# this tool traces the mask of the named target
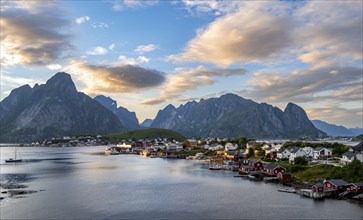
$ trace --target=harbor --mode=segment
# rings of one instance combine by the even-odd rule
[[[298,216],[305,219],[317,218],[322,219],[360,219],[362,214],[360,205],[341,200],[324,200],[318,203],[311,199],[304,199],[293,193],[286,193],[277,191],[284,185],[233,177],[239,173],[226,170],[210,171],[208,163],[197,160],[169,159],[161,158],[146,158],[139,155],[132,155],[124,154],[107,156],[93,153],[105,150],[104,146],[88,148],[22,148],[22,154],[23,162],[16,164],[1,164],[1,181],[11,182],[26,186],[26,188],[14,189],[33,193],[18,195],[1,202],[1,219],[22,219],[31,216],[35,219],[47,219],[51,217],[59,219],[115,219],[125,215],[129,219],[145,219],[145,215],[150,219],[170,218],[189,219],[196,218],[221,219],[249,219],[253,218],[266,219],[277,218],[292,219]],[[2,158],[7,158],[13,154],[13,149],[6,148],[1,151]],[[262,209],[267,212],[257,212]],[[9,191],[7,188],[1,191]]]

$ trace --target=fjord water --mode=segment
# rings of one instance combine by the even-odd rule
[[[255,182],[232,177],[237,173],[226,171],[209,171],[207,165],[196,161],[153,158],[144,158],[137,155],[121,155],[105,156],[96,152],[101,152],[105,147],[47,148],[24,147],[18,148],[24,162],[16,164],[5,164],[3,160],[13,156],[14,149],[10,147],[1,147],[0,182],[17,182],[28,186],[27,190],[36,190],[36,193],[24,195],[19,198],[10,198],[0,202],[1,219],[152,219],[325,219],[363,219],[363,207],[345,201],[335,200],[316,201],[301,197],[295,194],[282,193],[277,191],[280,186],[271,183]]]

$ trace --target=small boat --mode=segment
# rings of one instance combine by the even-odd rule
[[[296,193],[296,190],[292,188],[281,188],[277,190],[280,192],[295,193]]]
[[[17,157],[18,152],[17,154],[17,148],[15,148],[14,151],[14,158],[10,158],[4,161],[7,163],[11,163],[20,162],[23,160],[18,158]]]
[[[220,170],[223,168],[219,166],[212,166],[208,168],[210,169],[208,170]]]
[[[116,147],[108,147],[110,148],[106,148],[105,151],[105,155],[119,155],[120,153],[117,149],[116,151]]]

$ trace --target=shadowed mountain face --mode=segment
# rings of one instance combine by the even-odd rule
[[[131,112],[127,109],[122,107],[117,107],[117,102],[109,97],[103,96],[104,95],[99,95],[94,98],[94,100],[98,101],[100,103],[105,107],[113,112],[118,118],[122,124],[123,125],[129,130],[135,130],[140,129],[139,123],[137,118],[135,112]]]
[[[363,129],[361,128],[347,128],[343,126],[339,126],[334,124],[330,124],[326,122],[319,120],[311,120],[315,127],[323,131],[329,135],[330,136],[352,136],[350,137],[356,136],[363,133]]]
[[[153,122],[153,120],[151,119],[146,119],[139,125],[146,128],[149,128]]]
[[[309,136],[310,137],[320,137],[327,134],[315,128],[308,118],[304,110],[295,104],[289,103],[284,111],[265,103],[260,104],[251,100],[247,100],[234,94],[227,94],[217,98],[203,99],[198,102],[189,102],[177,108],[171,105],[159,111],[151,126],[151,127],[158,128],[172,129],[190,137],[239,137],[241,136],[259,138],[297,138]]]
[[[1,134],[0,138],[2,142],[26,142],[35,141],[51,137],[59,137],[64,135],[83,134],[105,134],[126,131],[115,115],[96,101],[84,94],[77,91],[70,75],[66,73],[61,72],[56,74],[46,82],[46,84],[40,85],[36,84],[33,88],[27,85],[14,89],[0,104],[0,128]]]

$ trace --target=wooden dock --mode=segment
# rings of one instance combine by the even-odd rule
[[[313,192],[312,190],[308,189],[299,189],[301,190],[297,190],[297,194],[301,195],[301,196],[310,198],[315,199],[323,199],[329,195],[330,195],[329,193],[325,192]]]

